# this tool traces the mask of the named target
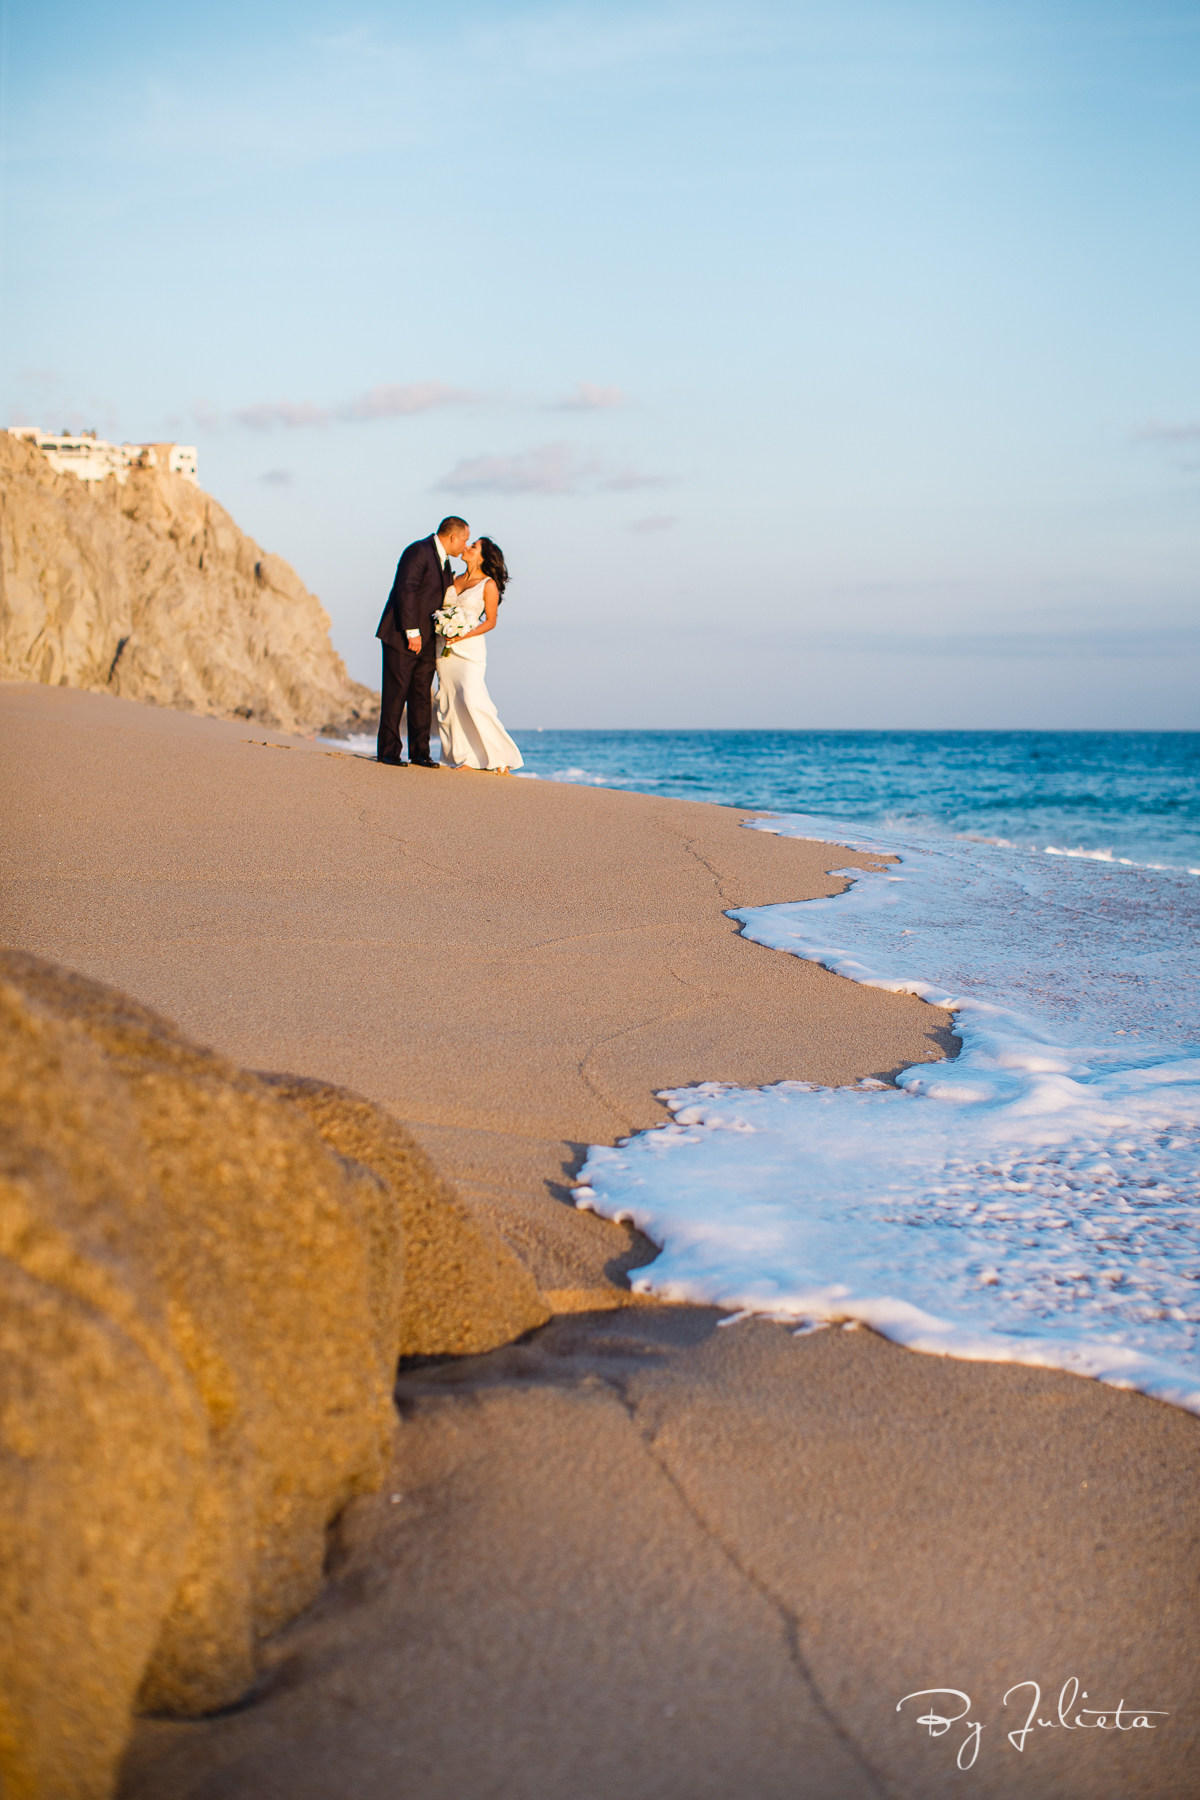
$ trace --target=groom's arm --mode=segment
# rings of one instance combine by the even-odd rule
[[[429,603],[429,555],[425,544],[407,559],[403,558],[397,572],[395,609],[402,628],[410,640],[420,637],[435,607]]]

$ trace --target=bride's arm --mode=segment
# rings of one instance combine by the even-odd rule
[[[485,617],[474,629],[452,640],[456,646],[478,635],[483,635],[496,627],[499,596],[496,583],[490,578],[486,581],[484,591]]]

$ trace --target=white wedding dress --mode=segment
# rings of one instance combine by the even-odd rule
[[[487,654],[486,635],[463,642],[439,640],[437,713],[442,765],[449,768],[494,769],[523,767],[521,752],[503,727],[485,684]],[[473,627],[484,619],[484,580],[458,593],[455,601]],[[453,603],[448,592],[445,603]]]

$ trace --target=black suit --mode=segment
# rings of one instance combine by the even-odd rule
[[[394,762],[400,760],[399,724],[406,703],[408,708],[408,747],[410,761],[428,761],[432,708],[432,683],[436,665],[437,646],[432,614],[441,607],[454,578],[448,561],[441,567],[433,535],[408,546],[399,560],[395,580],[376,633],[383,646],[383,681],[377,753],[380,762]],[[408,648],[406,633],[411,630],[421,632],[421,648],[418,654]]]

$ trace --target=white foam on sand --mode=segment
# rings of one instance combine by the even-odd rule
[[[352,755],[366,760],[375,761],[377,750],[377,733],[350,733],[345,738],[327,737],[318,737],[313,741],[329,752]],[[436,759],[439,753],[439,747],[436,742],[431,747],[431,755]]]
[[[317,746],[331,753],[338,753],[355,756],[372,761],[376,760],[376,735],[355,733],[342,738],[319,736],[313,740]]]
[[[917,995],[953,1009],[962,1051],[954,1061],[913,1066],[897,1079],[835,1090],[789,1081],[761,1091],[705,1085],[664,1094],[673,1123],[588,1154],[576,1203],[636,1223],[663,1251],[634,1281],[640,1291],[794,1321],[800,1330],[837,1322],[866,1324],[915,1351],[1056,1367],[1142,1391],[1200,1414],[1200,888],[1188,875],[965,841],[865,838],[826,819],[755,820],[752,828],[899,854],[901,861],[878,873],[844,870],[854,885],[840,897],[733,913],[753,940],[824,965],[858,982]]]

